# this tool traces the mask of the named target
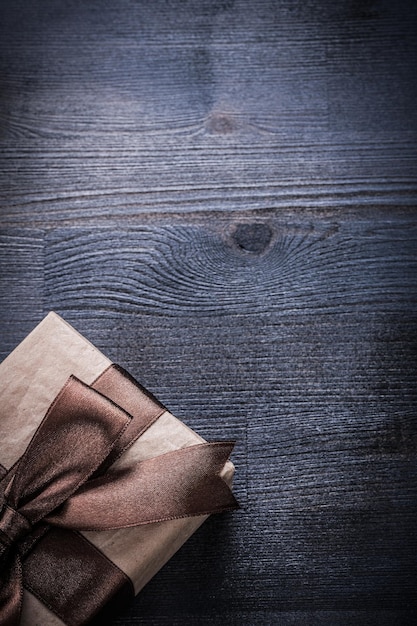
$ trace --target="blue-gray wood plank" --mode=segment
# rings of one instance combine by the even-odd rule
[[[417,622],[417,465],[417,218],[416,185],[417,7],[414,2],[363,1],[162,1],[0,0],[0,187],[1,209],[0,258],[0,355],[3,359],[49,309],[55,309],[106,353],[126,367],[184,421],[207,438],[237,438],[235,488],[243,510],[210,519],[153,580],[113,626],[240,625],[408,625]]]

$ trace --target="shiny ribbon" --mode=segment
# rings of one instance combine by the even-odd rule
[[[170,452],[126,467],[122,464],[113,464],[134,441],[164,412],[165,408],[122,369],[112,365],[90,387],[73,376],[69,379],[51,405],[23,455],[9,471],[2,468],[0,475],[0,623],[4,626],[17,626],[22,608],[23,587],[27,588],[69,625],[78,626],[89,621],[102,603],[111,595],[123,595],[130,583],[125,576],[77,531],[118,529],[183,517],[203,515],[236,508],[237,503],[229,488],[221,478],[220,473],[233,448],[232,442],[202,443]]]

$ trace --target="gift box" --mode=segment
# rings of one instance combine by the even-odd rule
[[[172,415],[161,403],[55,313],[50,313],[0,365],[0,559],[3,570],[3,609],[2,624],[18,623],[33,626],[80,626],[97,619],[105,606],[118,605],[138,593],[211,513],[236,508],[236,503],[230,489],[234,468],[228,457],[233,446],[229,441],[209,444]]]

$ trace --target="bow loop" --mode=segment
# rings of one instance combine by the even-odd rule
[[[75,377],[71,376],[51,405],[23,455],[15,465],[0,478],[0,622],[8,626],[16,626],[19,622],[23,590],[19,543],[24,544],[26,539],[37,541],[35,535],[31,536],[33,525],[42,520],[70,497],[103,463],[131,421],[131,416],[110,400]]]
[[[14,469],[13,481],[7,488],[7,498],[8,504],[34,523],[43,518],[70,497],[106,459],[118,439],[129,424],[131,416],[107,398],[78,379],[71,376],[50,407],[25,452]]]

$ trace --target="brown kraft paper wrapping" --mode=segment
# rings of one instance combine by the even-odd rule
[[[112,362],[54,312],[50,313],[0,365],[0,405],[2,409],[2,418],[0,422],[0,462],[8,469],[22,455],[52,401],[71,374],[90,385]],[[84,532],[85,537],[101,551],[131,579],[136,594],[171,557],[201,524],[207,516],[178,519],[113,531]],[[205,441],[166,410],[158,419],[116,462],[120,466],[151,458],[170,451]],[[65,626],[63,622],[29,592],[25,590],[21,624],[27,626]],[[231,485],[234,469],[232,462],[227,462],[221,476]]]

